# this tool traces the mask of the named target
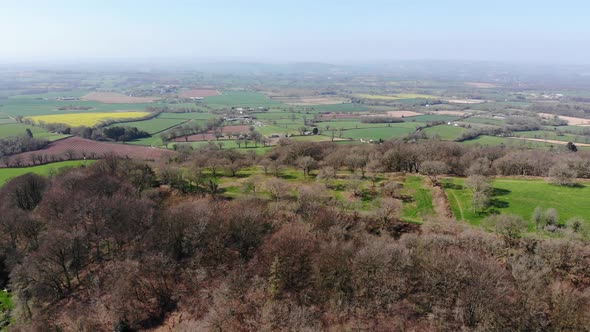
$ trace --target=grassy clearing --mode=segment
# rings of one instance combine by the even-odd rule
[[[0,313],[5,309],[12,309],[13,306],[9,293],[2,290],[0,290]]]
[[[403,183],[404,187],[402,193],[402,195],[412,198],[407,200],[403,203],[401,215],[402,219],[407,221],[418,222],[422,221],[424,216],[435,213],[432,202],[432,195],[429,189],[423,188],[423,178],[419,176],[408,176]]]
[[[573,217],[583,217],[590,225],[590,207],[587,198],[590,193],[590,187],[586,184],[574,188],[555,186],[542,180],[520,179],[497,179],[492,182],[494,192],[491,206],[482,213],[473,212],[471,201],[472,194],[464,187],[464,179],[458,178],[447,178],[443,182],[452,210],[456,218],[477,225],[487,216],[492,213],[507,213],[516,214],[530,221],[533,210],[538,206],[545,208],[555,208],[559,214],[560,221],[564,222]]]
[[[0,186],[5,184],[6,182],[15,177],[29,173],[33,173],[46,176],[58,171],[63,168],[72,167],[78,167],[84,165],[89,165],[95,161],[74,160],[76,161],[66,161],[37,166],[18,168],[0,168]]]
[[[37,123],[57,123],[64,124],[75,127],[78,126],[84,126],[91,127],[107,120],[122,120],[140,118],[148,116],[151,113],[138,111],[139,112],[116,112],[94,113],[64,114],[33,116],[27,118]]]

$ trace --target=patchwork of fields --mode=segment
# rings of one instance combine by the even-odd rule
[[[4,101],[0,115],[0,138],[24,134],[28,127],[34,137],[54,141],[67,136],[51,133],[42,127],[17,123],[13,117],[20,115],[36,123],[60,123],[72,126],[94,126],[108,120],[119,122],[109,126],[135,127],[153,136],[121,144],[98,142],[76,138],[68,138],[51,144],[46,150],[18,155],[25,164],[30,163],[31,155],[38,154],[54,155],[58,159],[73,151],[78,157],[100,155],[112,151],[122,156],[148,160],[156,160],[170,156],[173,152],[166,150],[177,146],[189,146],[195,149],[211,144],[224,149],[248,150],[263,153],[270,148],[259,142],[249,141],[247,146],[229,135],[246,135],[253,130],[269,138],[267,143],[276,144],[281,136],[298,141],[326,142],[333,141],[339,144],[363,144],[360,142],[406,138],[420,127],[427,137],[453,142],[469,130],[500,128],[506,125],[508,116],[504,113],[529,106],[527,102],[502,102],[470,105],[471,100],[458,98],[438,107],[427,108],[424,103],[442,97],[426,93],[352,93],[353,97],[369,100],[365,103],[350,103],[346,97],[305,95],[294,97],[268,97],[261,93],[243,90],[219,90],[205,89],[180,90],[178,97],[199,99],[191,103],[186,100],[170,104],[155,97],[133,97],[122,93],[77,91],[13,96]],[[450,178],[445,181],[445,189],[454,214],[458,219],[477,224],[489,214],[495,211],[518,214],[527,220],[536,205],[557,208],[563,220],[580,215],[590,215],[583,201],[587,186],[572,188],[559,188],[538,180],[496,179],[493,184],[496,189],[492,208],[487,213],[474,213],[471,209],[469,194],[463,187],[462,179]],[[553,149],[568,142],[577,143],[582,150],[590,140],[583,127],[572,125],[559,127],[543,126],[541,130],[519,131],[511,137],[482,135],[461,143],[466,145],[505,146],[526,149]],[[404,192],[413,199],[403,205],[402,216],[405,220],[416,221],[433,211],[431,191],[424,184],[421,176],[410,176],[404,179]],[[231,117],[244,115],[236,110],[246,110],[247,117],[224,122],[222,132],[226,135],[218,138],[207,124],[231,113]],[[184,125],[205,128],[203,132],[164,140],[161,136]],[[361,120],[369,116],[394,117],[404,122],[394,123],[373,123]],[[144,120],[133,120],[149,116],[148,107],[168,107],[156,117]],[[27,169],[16,168],[7,170],[7,178]],[[565,203],[559,200],[560,195],[574,198]],[[62,164],[76,166],[84,163],[71,161]],[[320,130],[316,136],[309,133],[314,127]],[[469,106],[456,107],[451,103],[465,103]],[[477,88],[491,89],[487,86],[472,85]],[[34,171],[47,172],[42,166]]]

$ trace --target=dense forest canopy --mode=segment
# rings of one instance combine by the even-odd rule
[[[373,188],[382,195],[381,209],[368,213],[346,210],[328,197],[324,180],[345,169],[364,178],[384,176],[393,172],[421,172],[436,184],[442,174],[470,175],[469,189],[484,194],[489,175],[548,175],[556,166],[566,162],[579,176],[590,177],[590,168],[586,154],[563,151],[524,151],[506,148],[473,148],[445,142],[414,143],[390,142],[379,145],[348,146],[285,141],[265,155],[243,154],[213,146],[204,149],[180,151],[176,159],[157,166],[110,156],[87,167],[66,170],[50,178],[29,174],[14,179],[1,189],[0,223],[2,278],[8,278],[14,301],[12,330],[104,330],[127,331],[155,328],[176,319],[176,330],[320,330],[501,331],[514,330],[585,331],[590,324],[590,248],[577,228],[567,231],[556,238],[523,236],[527,228],[520,216],[496,215],[487,218],[492,234],[445,218],[433,217],[421,224],[403,222],[399,217],[399,204],[395,198],[400,186],[392,182]],[[261,167],[267,175],[244,184],[251,193],[232,200],[221,195],[215,180],[220,175],[236,177],[246,167]],[[307,177],[315,175],[319,181],[291,187],[281,175],[288,168],[296,168]],[[539,211],[539,217],[549,224],[552,211]],[[263,191],[269,195],[262,197],[254,193]]]

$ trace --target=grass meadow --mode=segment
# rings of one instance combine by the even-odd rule
[[[490,207],[483,213],[473,212],[471,200],[472,195],[464,186],[464,178],[448,178],[442,181],[453,212],[457,220],[464,221],[477,225],[491,213],[507,213],[519,215],[533,225],[530,221],[533,210],[538,206],[544,208],[554,208],[558,211],[560,221],[564,222],[573,217],[581,217],[590,223],[590,205],[587,200],[590,195],[590,186],[586,182],[577,187],[563,187],[554,185],[539,179],[495,179],[492,183],[494,190]]]
[[[84,165],[88,165],[94,161],[73,160],[75,161],[66,161],[37,166],[17,168],[0,168],[0,186],[4,185],[6,182],[15,177],[29,173],[33,173],[41,175],[47,176],[64,168],[73,167],[78,167]]]

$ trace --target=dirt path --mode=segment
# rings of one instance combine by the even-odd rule
[[[443,189],[438,186],[434,186],[430,180],[426,176],[424,179],[424,185],[430,188],[432,193],[432,202],[434,210],[437,216],[447,219],[452,219],[453,217],[452,211],[449,204],[448,199]]]

